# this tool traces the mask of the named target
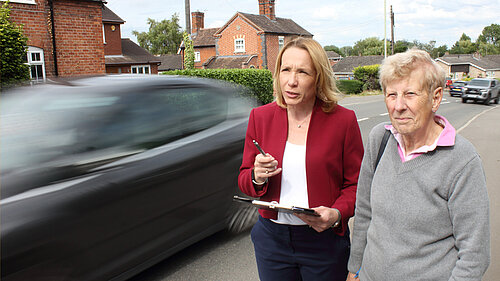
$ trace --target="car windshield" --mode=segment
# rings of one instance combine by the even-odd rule
[[[469,82],[470,87],[471,86],[476,86],[485,87],[489,87],[490,83],[490,81],[486,80],[485,80],[474,79]]]

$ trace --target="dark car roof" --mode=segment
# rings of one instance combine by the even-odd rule
[[[78,91],[84,88],[86,92],[91,88],[96,91],[113,92],[119,92],[123,89],[163,86],[167,85],[173,87],[179,86],[212,87],[218,87],[223,88],[235,85],[224,81],[205,78],[170,75],[145,75],[124,74],[120,75],[109,75],[81,78],[77,78],[66,80],[52,80],[47,83],[39,85],[17,88],[11,92],[26,92],[31,93],[36,92],[36,94],[43,92],[49,93],[71,91]],[[36,91],[33,91],[33,87],[36,87]]]

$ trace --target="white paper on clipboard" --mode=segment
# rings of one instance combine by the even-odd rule
[[[258,208],[261,208],[268,209],[281,212],[292,213],[299,213],[314,216],[320,216],[313,209],[301,207],[293,206],[288,206],[280,204],[276,202],[275,201],[271,202],[256,200],[249,198],[242,197],[238,196],[234,196],[232,200],[239,201],[237,202],[249,203],[253,205]]]

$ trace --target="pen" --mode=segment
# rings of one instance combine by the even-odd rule
[[[356,273],[354,277],[354,278],[358,278],[359,276],[360,268]]]
[[[253,142],[256,147],[263,156],[266,156],[266,154],[260,146],[256,140],[253,140]]]

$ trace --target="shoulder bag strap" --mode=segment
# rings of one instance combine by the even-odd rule
[[[375,164],[374,171],[375,171],[381,158],[383,154],[387,143],[390,135],[392,133],[388,130],[385,131],[385,132],[381,143],[379,149]]]

